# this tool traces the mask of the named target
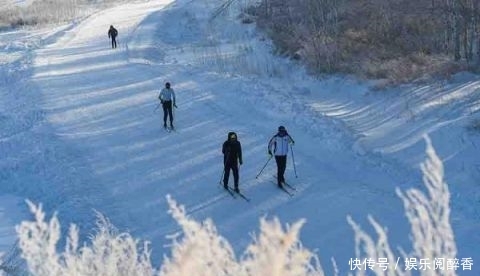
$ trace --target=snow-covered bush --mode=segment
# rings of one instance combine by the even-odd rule
[[[208,276],[213,275],[220,276],[224,275],[247,276],[261,275],[278,276],[319,276],[323,274],[316,257],[309,251],[302,247],[299,238],[299,233],[303,220],[284,230],[277,219],[270,221],[260,219],[260,233],[248,247],[244,255],[237,260],[229,243],[222,237],[218,235],[212,221],[207,220],[202,223],[195,222],[186,216],[184,208],[169,198],[170,211],[182,228],[182,233],[173,237],[172,258],[165,260],[162,266],[160,276],[185,276],[189,275]]]
[[[16,229],[20,241],[19,245],[22,251],[22,257],[26,260],[29,270],[33,275],[44,276],[67,275],[112,275],[139,276],[152,275],[153,271],[150,260],[150,252],[148,248],[148,242],[139,247],[139,242],[126,233],[118,233],[108,220],[99,214],[97,224],[97,233],[91,240],[91,244],[79,248],[78,239],[78,230],[75,225],[71,225],[64,252],[57,252],[57,244],[60,239],[60,224],[55,214],[50,221],[45,221],[45,215],[41,207],[28,202],[31,211],[35,216],[35,222],[24,221]]]
[[[186,216],[184,207],[179,205],[169,197],[167,197],[170,207],[170,212],[182,228],[182,232],[171,236],[172,242],[172,258],[166,258],[160,272],[161,276],[173,276],[190,275],[194,274],[199,276],[218,275],[237,275],[233,272],[239,271],[239,265],[237,264],[233,250],[227,240],[226,240],[217,233],[216,229],[211,220],[206,220],[202,224],[190,219]]]
[[[348,221],[355,231],[356,254],[357,260],[378,260],[382,258],[389,261],[388,269],[384,270],[381,266],[373,265],[373,271],[378,275],[411,275],[411,270],[404,267],[398,269],[396,260],[428,260],[430,269],[418,271],[420,275],[456,275],[455,269],[434,269],[434,265],[443,265],[434,261],[438,258],[445,260],[455,260],[456,254],[456,246],[454,238],[454,234],[449,221],[450,209],[449,201],[450,195],[447,184],[443,180],[443,165],[433,149],[430,139],[426,136],[427,150],[427,160],[420,166],[423,173],[423,180],[428,192],[427,196],[419,189],[408,189],[405,194],[397,188],[397,193],[403,201],[407,217],[411,225],[413,252],[409,253],[402,252],[402,257],[395,256],[388,242],[386,229],[382,228],[371,216],[369,220],[378,235],[377,241],[364,231],[349,216]],[[399,264],[403,266],[403,261]]]
[[[64,253],[57,250],[60,233],[60,225],[55,215],[48,222],[42,209],[29,202],[30,209],[35,216],[35,220],[22,222],[17,228],[22,253],[32,274],[41,276],[70,275],[109,275],[214,276],[256,276],[260,275],[277,276],[320,276],[324,274],[316,255],[301,246],[299,235],[303,220],[284,229],[278,219],[268,220],[260,218],[260,233],[255,237],[242,256],[236,257],[231,245],[226,239],[219,235],[212,221],[208,219],[200,223],[187,216],[184,207],[176,203],[171,197],[167,196],[171,214],[181,227],[181,231],[169,237],[172,241],[171,257],[166,257],[158,270],[152,267],[147,243],[141,244],[127,233],[119,233],[102,215],[98,214],[97,226],[98,230],[89,243],[79,247],[77,227],[71,226]],[[433,149],[430,141],[427,137],[427,159],[421,168],[424,175],[424,181],[428,194],[416,189],[411,189],[405,192],[397,191],[404,203],[406,214],[411,224],[411,234],[414,252],[401,252],[402,258],[429,259],[440,257],[447,259],[454,259],[456,255],[454,236],[449,220],[449,193],[447,185],[443,180],[443,166]],[[389,245],[386,230],[370,217],[369,219],[378,236],[376,240],[364,231],[348,216],[348,221],[353,228],[356,245],[356,259],[381,259],[395,260],[399,259]],[[395,263],[391,262],[384,268],[375,265],[372,269],[350,271],[358,275],[366,275],[368,271],[377,275],[410,275],[412,271],[394,267]],[[435,270],[429,269],[415,271],[421,275],[456,275],[455,269]]]

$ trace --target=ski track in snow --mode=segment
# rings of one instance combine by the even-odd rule
[[[421,89],[399,104],[397,96],[387,97],[384,105],[370,106],[364,102],[376,99],[365,86],[344,79],[315,80],[302,76],[302,72],[290,72],[292,64],[270,56],[267,46],[258,41],[254,28],[237,24],[228,12],[206,25],[209,16],[221,2],[216,0],[198,1],[179,0],[127,4],[100,12],[69,28],[60,30],[43,42],[48,46],[39,48],[13,64],[11,68],[26,68],[4,94],[11,107],[0,114],[0,122],[10,127],[0,135],[2,150],[7,152],[7,159],[2,158],[0,180],[9,186],[2,191],[43,204],[48,212],[57,211],[65,231],[69,222],[78,223],[85,239],[94,222],[93,209],[103,213],[121,230],[130,231],[134,236],[153,241],[153,262],[159,262],[165,251],[166,235],[179,230],[168,214],[165,196],[169,194],[186,208],[188,214],[199,220],[212,218],[221,233],[229,239],[239,254],[251,240],[249,233],[257,230],[260,216],[278,216],[284,224],[307,218],[301,237],[306,248],[318,249],[324,268],[330,273],[329,259],[334,256],[341,269],[346,270],[348,259],[354,257],[353,236],[345,218],[348,214],[365,227],[368,213],[388,227],[390,243],[409,249],[408,226],[400,199],[395,194],[395,188],[421,187],[420,173],[417,166],[423,157],[422,131],[427,127],[421,123],[403,136],[399,136],[406,120],[413,120],[411,114],[400,113],[406,105],[419,116],[436,106],[422,106]],[[276,162],[271,161],[260,177],[254,178],[267,160],[267,142],[280,124],[285,125],[296,142],[294,150],[298,179],[294,176],[291,154],[288,160],[286,179],[298,189],[292,198],[271,184]],[[243,150],[244,164],[240,169],[240,188],[251,201],[230,197],[218,184],[222,171],[221,146],[229,131],[237,131]],[[170,81],[177,94],[176,125],[178,131],[167,133],[162,129],[162,109],[156,109],[158,92],[166,81]],[[458,229],[461,236],[470,234],[470,239],[459,238],[459,257],[478,257],[478,250],[466,245],[480,239],[473,231],[480,220],[478,212],[472,223]],[[111,23],[119,30],[118,49],[110,49],[106,30]],[[400,151],[416,143],[414,159],[406,159]],[[452,205],[470,215],[475,212],[475,206],[468,208],[454,200]],[[465,90],[457,96],[471,102],[473,88]],[[12,90],[26,91],[18,98],[13,98]],[[336,89],[342,89],[336,98],[328,94]],[[453,188],[454,193],[463,194],[465,190]],[[449,103],[447,89],[442,100]],[[469,204],[478,193],[466,198]],[[459,221],[467,219],[458,211]],[[459,102],[457,114],[463,112]]]

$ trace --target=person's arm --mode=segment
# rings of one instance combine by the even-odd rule
[[[243,164],[242,153],[241,143],[238,141],[238,156],[240,165],[242,165]]]
[[[222,148],[222,154],[225,154],[226,152],[226,142],[224,142]]]
[[[270,140],[268,146],[268,154],[271,155],[272,155],[272,148],[274,147],[275,141],[275,136],[273,136]]]
[[[158,97],[162,104],[163,104],[163,103],[164,99],[163,101],[164,95],[164,90],[162,89]]]
[[[292,137],[288,134],[289,140],[290,143],[295,144],[295,142]]]
[[[230,149],[228,145],[228,141],[225,141],[223,145],[222,150],[223,155],[224,167],[228,162],[229,164],[230,155],[229,157],[230,153]]]

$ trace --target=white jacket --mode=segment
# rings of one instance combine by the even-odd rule
[[[162,101],[172,101],[174,105],[176,102],[174,90],[172,88],[168,89],[167,88],[163,88],[160,93],[159,98]]]
[[[278,134],[277,134],[273,136],[269,142],[268,149],[270,151],[272,151],[275,156],[286,156],[288,153],[289,143],[293,143],[293,139],[287,134],[283,137]]]

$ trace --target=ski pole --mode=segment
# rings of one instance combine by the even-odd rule
[[[225,172],[225,164],[224,167],[222,171],[222,173],[220,179],[218,183],[220,185],[222,185],[222,180],[224,176]]]
[[[256,178],[257,179],[263,171],[269,162],[272,158],[273,157],[271,154],[269,158],[263,167],[257,175]]]
[[[174,105],[172,100],[171,104],[172,114],[173,118],[171,119],[174,120],[176,115],[175,112],[175,110]]]
[[[290,145],[292,158],[293,164],[295,175],[296,178],[298,178],[296,170],[296,167],[295,162],[293,148],[291,143]]]
[[[155,113],[155,111],[159,108],[160,104],[158,104],[154,110],[153,112]]]
[[[225,170],[226,162],[228,162],[228,160],[230,152],[228,150],[226,157],[224,161],[224,167],[222,172],[221,177],[219,181],[219,185],[223,184],[222,183],[222,179],[224,178]]]
[[[176,108],[176,104],[174,104],[173,100],[171,103],[172,117],[174,117],[170,119],[172,119],[172,123],[176,118],[176,114],[175,110]],[[175,125],[177,125],[177,122],[175,122]]]

